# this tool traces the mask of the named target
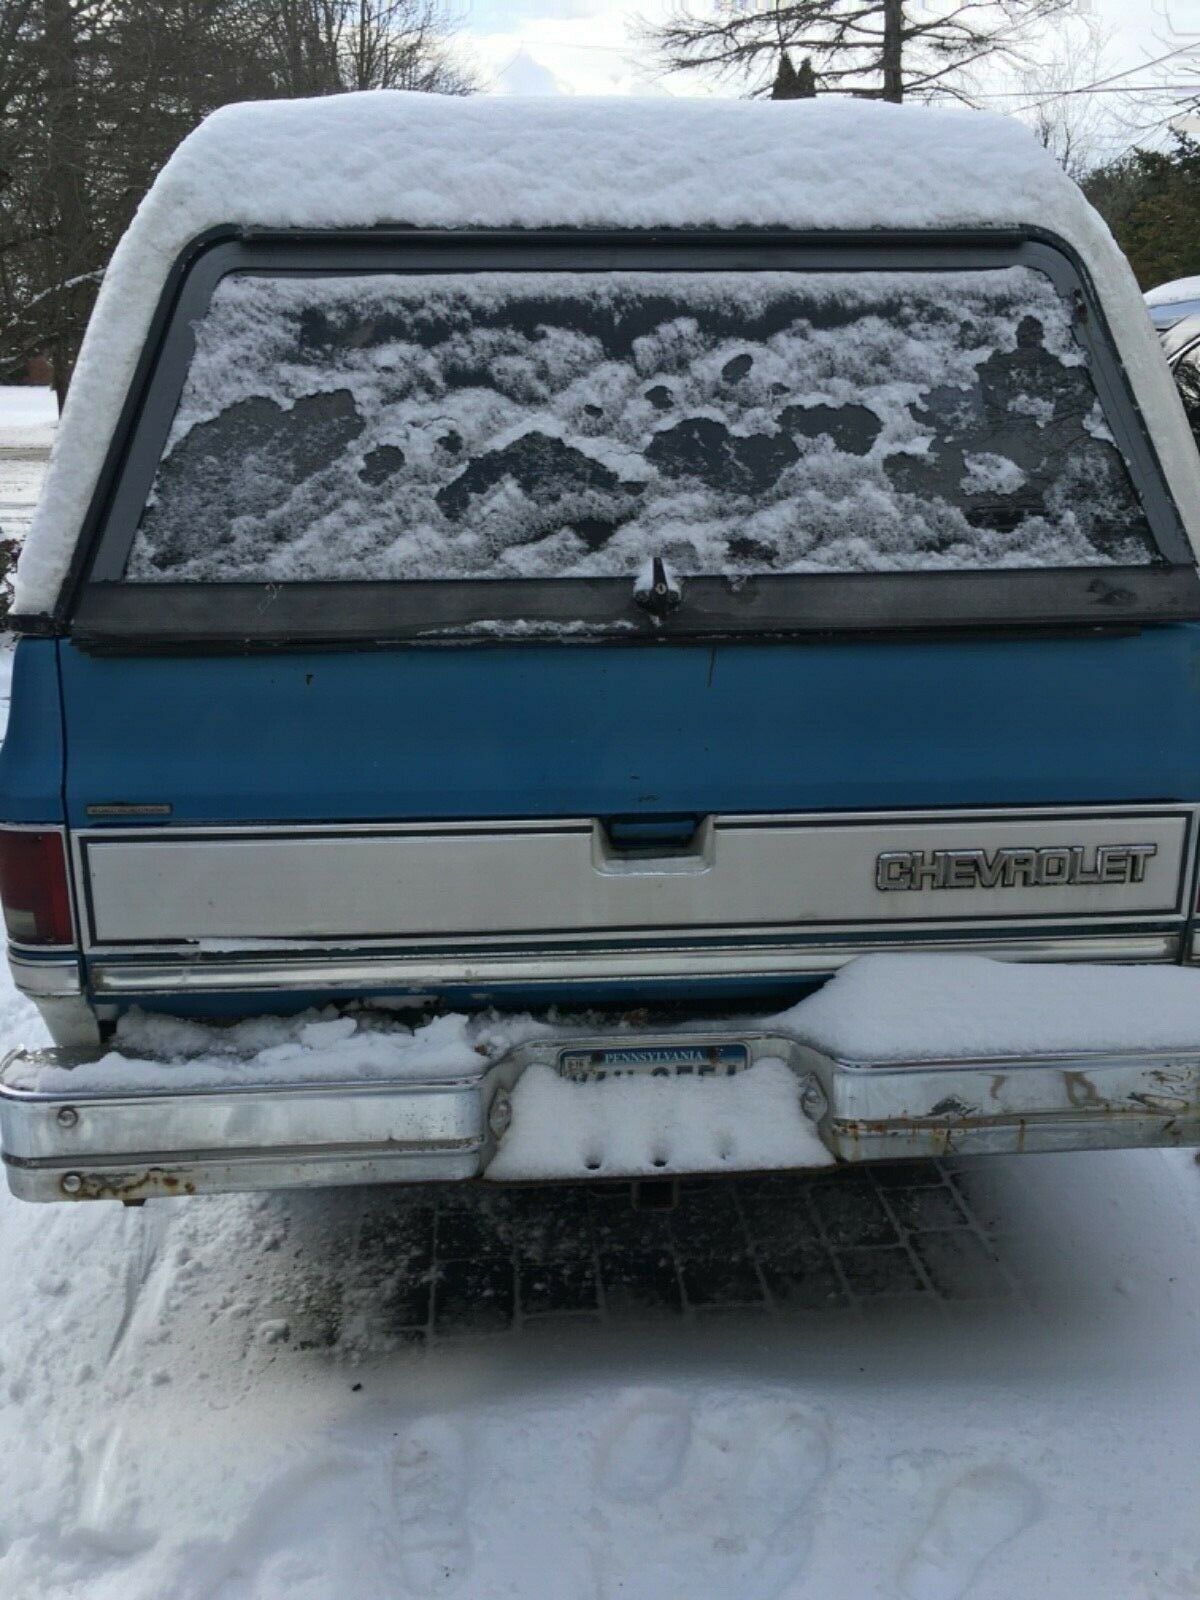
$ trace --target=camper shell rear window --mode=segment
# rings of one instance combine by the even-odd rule
[[[809,627],[823,577],[828,601],[882,577],[899,625],[929,609],[912,584],[957,573],[956,610],[976,579],[1010,577],[1006,598],[1061,575],[1127,573],[1158,594],[1166,568],[1190,566],[1190,554],[1082,278],[1064,254],[1042,241],[811,243],[733,237],[715,240],[506,243],[394,240],[355,251],[343,243],[226,244],[206,253],[184,282],[91,567],[90,617],[108,601],[127,621],[154,592],[181,626],[252,590],[270,598],[271,628],[317,612],[320,590],[353,632],[355,610],[337,597],[388,589],[397,636],[660,628],[705,631],[747,625],[746,588],[773,630]],[[636,578],[655,557],[680,581],[682,602],[673,618],[647,618],[631,605]],[[1000,589],[976,598],[980,621],[995,620]],[[378,632],[379,600],[366,607]]]

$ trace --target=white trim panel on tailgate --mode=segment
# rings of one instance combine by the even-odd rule
[[[1109,808],[856,817],[719,817],[701,827],[689,849],[657,858],[614,858],[599,825],[591,821],[298,828],[89,830],[77,836],[91,947],[176,944],[208,940],[393,940],[576,935],[786,930],[1027,922],[1124,922],[1184,915],[1190,881],[1192,808]]]

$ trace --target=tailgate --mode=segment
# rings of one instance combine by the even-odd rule
[[[104,659],[64,650],[69,806],[93,952],[202,942],[459,943],[745,939],[955,928],[975,938],[998,926],[1034,939],[1060,929],[1180,931],[1187,914],[1193,795],[1200,794],[1195,728],[1196,634],[1187,627],[1124,637],[757,647],[444,650],[247,658]]]

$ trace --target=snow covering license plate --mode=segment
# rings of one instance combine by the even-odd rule
[[[736,1043],[721,1045],[653,1045],[598,1048],[567,1048],[559,1051],[558,1070],[561,1076],[576,1081],[600,1081],[608,1078],[635,1075],[649,1075],[663,1077],[688,1076],[730,1076],[749,1067],[749,1051],[745,1044]]]

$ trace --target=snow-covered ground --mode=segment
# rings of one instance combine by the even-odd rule
[[[619,1304],[606,1315],[556,1315],[412,1343],[383,1331],[432,1270],[411,1246],[425,1197],[359,1192],[43,1209],[0,1198],[0,1593],[44,1600],[330,1600],[453,1594],[476,1600],[725,1600],[739,1598],[1157,1600],[1200,1595],[1200,1391],[1200,1170],[1187,1152],[987,1160],[968,1169],[964,1190],[1015,1291],[996,1299],[925,1291],[860,1297],[853,1308],[649,1312]],[[35,1036],[34,1014],[6,988],[4,1041]],[[487,1201],[465,1200],[449,1216],[469,1233],[497,1227]],[[773,1180],[780,1224],[804,1201],[803,1180]],[[879,1247],[843,1251],[857,1273]],[[560,1226],[565,1199],[545,1202]]]
[[[0,538],[26,537],[44,476],[58,415],[56,400],[52,389],[29,386],[0,385]],[[7,722],[12,676],[12,649],[0,645],[0,729]]]
[[[23,449],[49,451],[58,417],[57,403],[53,390],[48,387],[28,385],[0,385],[0,449],[9,450]]]

